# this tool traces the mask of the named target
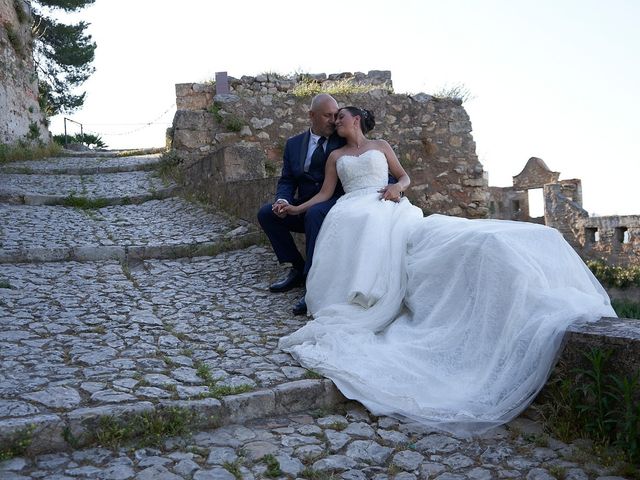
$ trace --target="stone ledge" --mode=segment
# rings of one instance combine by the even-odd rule
[[[208,242],[188,243],[169,245],[137,246],[87,246],[48,248],[41,247],[6,251],[0,250],[0,264],[13,263],[39,263],[72,261],[86,262],[116,260],[122,262],[133,260],[160,259],[174,259],[186,257],[213,256],[223,252],[242,249],[262,242],[262,235],[258,230],[233,237],[229,237],[222,235],[217,240]]]
[[[14,205],[18,205],[41,206],[64,205],[69,196],[33,194],[18,192],[8,192],[4,193],[0,192],[0,203],[6,203]],[[181,187],[174,186],[160,190],[151,194],[145,194],[132,196],[104,198],[78,195],[78,198],[87,198],[90,200],[94,200],[98,198],[105,201],[105,206],[135,204],[139,204],[154,200],[161,200],[181,195]]]
[[[82,447],[90,445],[91,431],[95,430],[101,417],[110,417],[119,422],[125,422],[134,415],[145,413],[158,412],[170,408],[181,408],[191,410],[195,417],[190,426],[196,428],[215,428],[229,424],[278,415],[294,413],[322,408],[330,408],[347,401],[330,380],[298,380],[267,389],[215,399],[162,401],[156,404],[149,402],[142,402],[77,409],[66,414],[57,415],[53,414],[8,419],[0,421],[0,445],[10,446],[13,441],[22,434],[27,435],[31,442],[26,454],[31,455]]]
[[[584,353],[592,348],[612,351],[609,362],[616,374],[621,375],[634,375],[640,371],[640,320],[632,319],[604,317],[597,322],[569,327],[565,335],[563,342],[564,347],[560,356],[558,367],[570,370],[588,367],[587,361],[584,357]]]

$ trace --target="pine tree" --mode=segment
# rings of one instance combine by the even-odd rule
[[[94,71],[93,62],[96,45],[85,31],[88,25],[85,21],[74,24],[66,24],[58,21],[51,15],[56,9],[68,12],[74,12],[94,3],[95,0],[33,0],[31,3],[34,20],[34,58],[39,81],[40,104],[43,111],[49,116],[65,112],[71,112],[83,105],[86,93],[74,94],[73,90],[87,80]]]

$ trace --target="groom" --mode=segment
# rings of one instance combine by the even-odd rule
[[[316,239],[325,216],[343,191],[340,185],[336,188],[336,192],[330,200],[313,206],[303,215],[289,216],[281,208],[287,204],[299,205],[318,193],[323,183],[326,160],[330,152],[344,145],[345,141],[335,134],[335,118],[338,111],[338,105],[335,99],[327,94],[319,94],[312,99],[309,112],[310,129],[287,140],[284,152],[282,173],[277,186],[276,201],[272,204],[265,204],[258,212],[259,223],[269,239],[280,264],[289,263],[293,266],[286,277],[269,286],[271,292],[285,292],[304,285],[306,277],[311,265]],[[291,232],[305,233],[306,253],[306,261],[297,249]],[[295,315],[306,314],[307,310],[304,295],[292,308]]]

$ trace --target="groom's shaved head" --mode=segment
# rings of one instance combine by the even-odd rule
[[[335,117],[338,111],[338,105],[336,101],[332,96],[325,93],[317,95],[312,99],[309,112],[309,116],[311,123],[311,130],[314,134],[326,137],[328,137],[332,135],[335,129]]]
[[[312,99],[310,107],[310,111],[316,112],[320,110],[324,105],[330,104],[332,108],[334,105],[337,110],[338,105],[335,99],[331,95],[324,93],[322,93],[317,95]]]

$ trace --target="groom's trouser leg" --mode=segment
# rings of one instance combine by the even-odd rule
[[[307,274],[311,266],[317,237],[320,231],[323,222],[330,209],[336,204],[336,197],[329,200],[312,206],[306,213],[304,219],[304,228],[306,240],[306,260],[304,270],[305,275]]]
[[[301,216],[288,216],[281,218],[273,213],[271,204],[264,204],[258,212],[258,220],[263,230],[271,242],[274,251],[280,263],[290,263],[299,270],[304,269],[305,260],[296,247],[295,242],[291,234],[292,231],[302,233],[305,231],[304,221]]]

